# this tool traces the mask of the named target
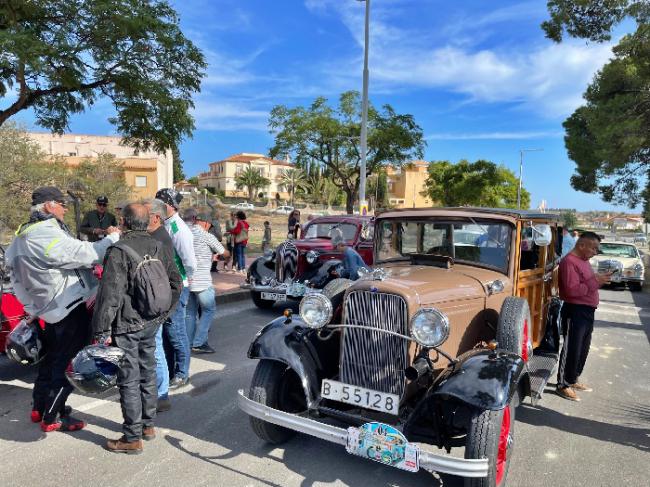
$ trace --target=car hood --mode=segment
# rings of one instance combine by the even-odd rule
[[[642,265],[642,260],[638,258],[622,257],[606,255],[597,255],[590,259],[590,263],[593,267],[597,267],[599,262],[609,260],[613,260],[621,262],[624,268],[628,268],[633,266],[638,263]]]
[[[383,280],[367,280],[357,281],[350,290],[371,290],[376,292],[400,294],[406,298],[410,305],[420,306],[437,304],[452,301],[470,300],[479,298],[484,300],[487,296],[486,289],[487,284],[495,279],[508,280],[504,275],[493,271],[462,265],[456,265],[449,269],[427,266],[408,265],[404,266],[387,266],[383,268],[390,272],[390,276]]]

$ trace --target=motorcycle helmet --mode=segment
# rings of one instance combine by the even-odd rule
[[[40,336],[39,326],[37,321],[28,322],[24,318],[9,334],[6,341],[6,352],[9,357],[15,361],[23,365],[33,365],[38,363],[45,357],[46,351]]]
[[[117,385],[117,374],[125,355],[122,349],[117,347],[102,345],[89,345],[84,348],[75,356],[66,372],[67,379],[76,389],[83,393],[94,394],[100,394],[105,392]]]

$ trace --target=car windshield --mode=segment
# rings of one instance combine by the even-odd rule
[[[512,230],[512,226],[502,222],[497,223],[472,219],[464,222],[437,220],[420,221],[414,220],[399,221],[391,220],[383,221],[377,230],[379,231],[378,262],[385,262],[408,259],[413,255],[422,254],[448,256],[459,262],[497,269],[507,274]]]
[[[634,246],[628,245],[617,244],[607,243],[601,243],[600,248],[599,254],[608,256],[612,256],[632,258],[637,258],[638,256],[637,250]]]
[[[357,230],[357,225],[348,223],[326,222],[320,223],[310,223],[306,228],[304,236],[305,239],[324,238],[331,238],[331,233],[334,228],[339,229],[342,233],[344,239],[349,242],[354,240]]]

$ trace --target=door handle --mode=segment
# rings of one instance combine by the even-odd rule
[[[553,277],[554,276],[550,273],[543,276],[543,282],[548,282],[552,281]]]

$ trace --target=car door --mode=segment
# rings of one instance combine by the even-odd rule
[[[364,223],[361,228],[357,240],[357,244],[355,247],[357,251],[363,259],[366,264],[371,265],[373,264],[373,250],[374,228],[374,222],[370,221],[371,222]]]

